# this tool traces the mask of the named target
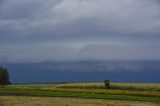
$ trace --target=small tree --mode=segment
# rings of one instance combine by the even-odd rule
[[[110,80],[105,80],[104,82],[106,89],[109,89],[110,87]]]
[[[8,71],[7,68],[1,67],[0,68],[0,85],[2,88],[5,84],[6,85],[10,84]]]

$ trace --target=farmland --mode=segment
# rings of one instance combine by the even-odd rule
[[[37,103],[41,105],[47,101],[49,101],[46,103],[51,103],[46,106],[54,105],[53,106],[57,103],[58,106],[107,106],[105,105],[112,106],[134,106],[134,104],[137,104],[137,106],[160,106],[160,84],[152,83],[111,83],[111,85],[110,89],[105,89],[105,87],[103,83],[69,83],[65,84],[35,84],[15,85],[10,85],[0,89],[1,101],[6,105],[10,103],[15,104],[17,103],[22,105],[21,102],[29,104],[31,102],[26,102],[34,100],[33,105]],[[57,100],[57,99],[60,99],[59,104]],[[38,103],[41,101],[43,103]],[[69,104],[64,104],[67,102]],[[43,99],[42,101],[40,100]],[[52,101],[57,101],[55,102]]]
[[[140,101],[142,102],[137,101],[115,100],[111,100],[95,99],[90,99],[74,98],[68,98],[60,97],[62,98],[56,97],[26,97],[22,96],[24,97],[16,96],[6,96],[2,98],[1,101],[3,100],[4,106],[160,106],[156,103],[150,102],[144,102]]]

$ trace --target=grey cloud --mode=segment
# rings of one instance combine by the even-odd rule
[[[30,55],[22,57],[25,58],[31,58],[35,56],[37,52],[42,52],[41,57],[43,56],[43,60],[63,58],[69,59],[74,57],[78,53],[76,58],[87,58],[91,55],[96,58],[101,59],[103,58],[108,59],[118,59],[117,54],[110,56],[105,54],[111,54],[118,51],[122,52],[121,54],[128,52],[128,56],[121,57],[128,59],[137,59],[136,57],[138,54],[134,52],[140,51],[141,55],[141,59],[159,59],[159,48],[156,47],[160,45],[159,41],[160,39],[159,33],[160,35],[159,27],[160,29],[160,17],[159,4],[157,0],[120,0],[70,0],[40,0],[36,1],[30,0],[6,0],[1,6],[2,10],[0,12],[3,15],[0,15],[0,48],[7,48],[4,50],[0,50],[1,55],[0,58],[5,57],[10,60],[10,59],[14,61],[13,57],[20,60],[23,59],[18,54],[25,55],[25,48],[29,48],[26,52],[31,52],[32,56]],[[122,43],[126,45],[119,48],[117,45],[117,50],[112,50],[113,45],[117,44]],[[65,52],[72,55],[74,56],[65,56],[65,53],[63,55],[56,55],[60,52]],[[132,50],[135,56],[135,57],[130,58],[132,54],[128,51]],[[48,42],[53,42],[49,45],[53,46],[44,46],[44,44],[48,44]],[[47,54],[53,47],[54,49],[51,54]],[[134,45],[137,44],[136,49],[133,49],[132,45]],[[41,49],[41,47],[47,48],[45,50]],[[146,51],[143,57],[143,50]],[[30,45],[40,45],[35,47]],[[7,54],[6,56],[2,55],[2,53]],[[12,52],[17,55],[11,55]],[[144,48],[141,49],[142,43]],[[112,45],[108,45],[111,41]],[[106,51],[110,49],[110,53]],[[22,45],[20,47],[16,45]],[[154,53],[150,53],[151,50]],[[38,60],[36,57],[34,60]]]
[[[3,5],[1,4],[5,1],[4,0],[0,0],[0,5]]]
[[[158,45],[152,44],[153,45],[147,44],[148,45],[140,44],[142,45],[136,44],[128,44],[130,43],[125,44],[121,43],[113,44],[109,43],[111,44],[90,44],[83,47],[79,52],[77,56],[78,57],[82,59],[91,59],[104,60],[108,60],[112,61],[112,60],[116,61],[116,60],[120,61],[127,60],[127,61],[132,60],[160,60],[160,58],[159,53],[160,55],[159,43]]]
[[[42,0],[35,1],[31,0],[6,0],[3,4],[2,14],[3,14],[0,18],[2,18],[6,20],[6,19],[9,20],[18,19],[22,20],[20,19],[32,18],[36,17],[36,15],[40,16],[41,14],[42,13],[43,13],[42,15],[45,15],[45,11],[46,13],[48,8],[49,10],[49,7],[56,5],[57,3],[61,1],[62,0],[53,0],[55,1],[49,0],[44,0],[46,1]]]

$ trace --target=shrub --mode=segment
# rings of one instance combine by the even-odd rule
[[[105,80],[104,82],[106,89],[109,89],[110,87],[110,80]]]

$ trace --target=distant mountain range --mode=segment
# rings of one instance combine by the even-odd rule
[[[102,82],[106,79],[110,79],[113,82],[160,82],[160,61],[119,61],[115,62],[111,61],[67,61],[63,62],[51,62],[31,63],[10,63],[0,64],[0,66],[5,66],[8,68],[11,80],[11,82],[16,83],[41,83],[62,82]]]

